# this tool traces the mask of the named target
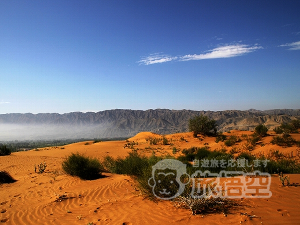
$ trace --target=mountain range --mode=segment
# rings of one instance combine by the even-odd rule
[[[130,137],[142,131],[149,131],[161,134],[165,134],[188,131],[188,123],[189,119],[202,114],[217,121],[218,127],[218,131],[222,132],[234,129],[243,130],[253,130],[259,124],[265,124],[270,130],[283,123],[288,122],[293,119],[300,119],[300,109],[282,109],[266,110],[262,111],[253,109],[248,110],[202,111],[185,110],[153,109],[145,110],[115,109],[97,112],[74,112],[62,114],[54,113],[43,113],[35,114],[27,113],[23,114],[19,113],[0,114],[0,140],[22,140],[45,139],[87,138],[105,138]]]

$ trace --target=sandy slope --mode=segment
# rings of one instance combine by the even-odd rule
[[[35,224],[87,224],[91,222],[98,224],[221,224],[268,224],[300,224],[300,186],[281,187],[278,177],[273,176],[271,185],[272,197],[268,199],[243,199],[243,206],[231,212],[226,218],[223,214],[207,215],[191,215],[191,211],[175,208],[172,203],[166,201],[154,202],[144,198],[131,178],[127,176],[111,174],[107,173],[105,177],[97,180],[85,181],[67,175],[62,172],[61,163],[66,156],[73,152],[77,152],[101,159],[106,155],[110,155],[114,157],[124,157],[130,152],[131,148],[123,148],[127,141],[113,141],[99,143],[83,142],[55,148],[47,148],[36,151],[18,152],[11,155],[0,157],[0,170],[6,170],[18,181],[11,184],[4,184],[0,186],[0,221],[4,224],[26,225]],[[172,145],[149,145],[149,138],[162,138],[161,136],[147,132],[143,132],[128,140],[139,144],[134,146],[139,152],[147,154],[172,154],[172,148],[182,149],[194,146],[203,146],[208,144],[212,149],[219,149],[223,147],[224,143],[215,143],[215,138],[207,138],[200,140],[192,137],[191,133],[174,134],[165,136]],[[263,139],[264,145],[256,148],[253,152],[266,154],[272,149],[278,149],[287,154],[296,153],[297,147],[283,148],[269,144],[271,136]],[[45,173],[41,174],[34,173],[34,165],[45,161],[48,165]],[[291,183],[300,183],[300,175],[291,174]],[[229,135],[240,135],[251,132],[232,131]],[[247,213],[258,217],[251,220],[240,213]],[[243,141],[234,147],[241,148]],[[295,139],[300,139],[300,135],[294,135]]]

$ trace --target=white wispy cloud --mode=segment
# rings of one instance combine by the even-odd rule
[[[0,101],[0,104],[10,104],[10,102]]]
[[[287,43],[279,46],[282,47],[289,47],[289,50],[300,50],[300,41],[296,42],[290,43]]]
[[[154,54],[153,54],[147,57],[142,58],[138,63],[146,65],[150,65],[152,64],[168,62],[174,60],[178,59],[176,58],[178,57],[172,57],[167,55],[163,55],[158,53]]]
[[[227,45],[219,47],[213,49],[208,51],[207,53],[199,54],[187,55],[180,57],[181,62],[182,61],[197,60],[209,59],[224,58],[228,58],[240,56],[254,51],[258,49],[260,49],[263,47],[256,45],[251,47],[251,46],[240,44],[235,44],[233,45]]]
[[[190,54],[182,56],[175,56],[175,57],[167,55],[157,54],[153,54],[147,57],[142,58],[138,63],[145,65],[149,65],[158,63],[162,63],[172,61],[176,61],[174,60],[180,61],[201,60],[206,59],[227,58],[235,57],[243,55],[254,51],[260,49],[262,49],[262,47],[258,45],[251,46],[242,44],[233,44],[229,45],[226,45],[218,47],[201,54],[194,54],[192,55]]]

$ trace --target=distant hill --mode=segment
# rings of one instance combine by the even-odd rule
[[[188,131],[188,120],[194,116],[202,114],[216,120],[218,125],[218,130],[223,132],[234,129],[245,130],[252,130],[259,124],[264,124],[271,129],[279,125],[283,122],[288,122],[293,119],[300,119],[300,109],[278,109],[262,111],[252,109],[243,111],[237,110],[215,111],[170,110],[166,109],[150,109],[145,111],[140,110],[116,109],[97,112],[74,112],[62,114],[54,113],[47,113],[33,114],[29,113],[23,114],[16,113],[6,114],[0,114],[0,140],[50,139],[83,138],[103,138],[130,137],[142,131],[149,131],[161,134],[165,134]]]

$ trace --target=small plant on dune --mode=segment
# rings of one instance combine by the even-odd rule
[[[45,163],[41,163],[37,165],[35,165],[35,172],[39,173],[43,173],[45,170],[47,166],[48,165],[44,162]]]
[[[277,159],[275,160],[281,159],[285,157],[283,153],[278,150],[270,150],[270,152],[269,157],[272,158]]]
[[[163,145],[169,145],[169,142],[167,138],[165,137],[163,137]]]
[[[145,140],[148,142],[148,140],[150,145],[155,145],[159,144],[160,140],[159,138],[154,138],[150,137]]]
[[[62,167],[64,171],[68,174],[72,176],[77,176],[81,178],[86,180],[95,179],[99,178],[104,169],[98,159],[89,158],[84,156],[77,153],[75,154],[73,153],[65,159],[62,164]]]
[[[138,142],[136,142],[132,141],[134,142],[125,141],[128,142],[124,144],[124,148],[127,148],[134,149],[134,145],[138,145]]]
[[[179,150],[178,151],[176,147],[173,147],[172,152],[174,154],[176,154]]]
[[[99,139],[96,139],[92,142],[94,143],[98,143],[103,141]]]
[[[223,143],[227,146],[232,146],[236,144],[236,143],[241,141],[241,140],[238,136],[232,135]]]
[[[287,175],[283,175],[283,174],[281,171],[279,178],[283,186],[285,186],[285,180],[286,182],[286,186],[289,186],[290,184],[290,177]]]
[[[217,143],[221,141],[222,142],[224,142],[226,139],[227,138],[226,135],[225,135],[220,132],[221,133],[218,133],[216,137],[216,141],[215,142]]]
[[[233,154],[231,155],[238,153],[239,153],[239,149],[235,148],[237,147],[232,147],[231,151],[230,149],[230,154]]]

